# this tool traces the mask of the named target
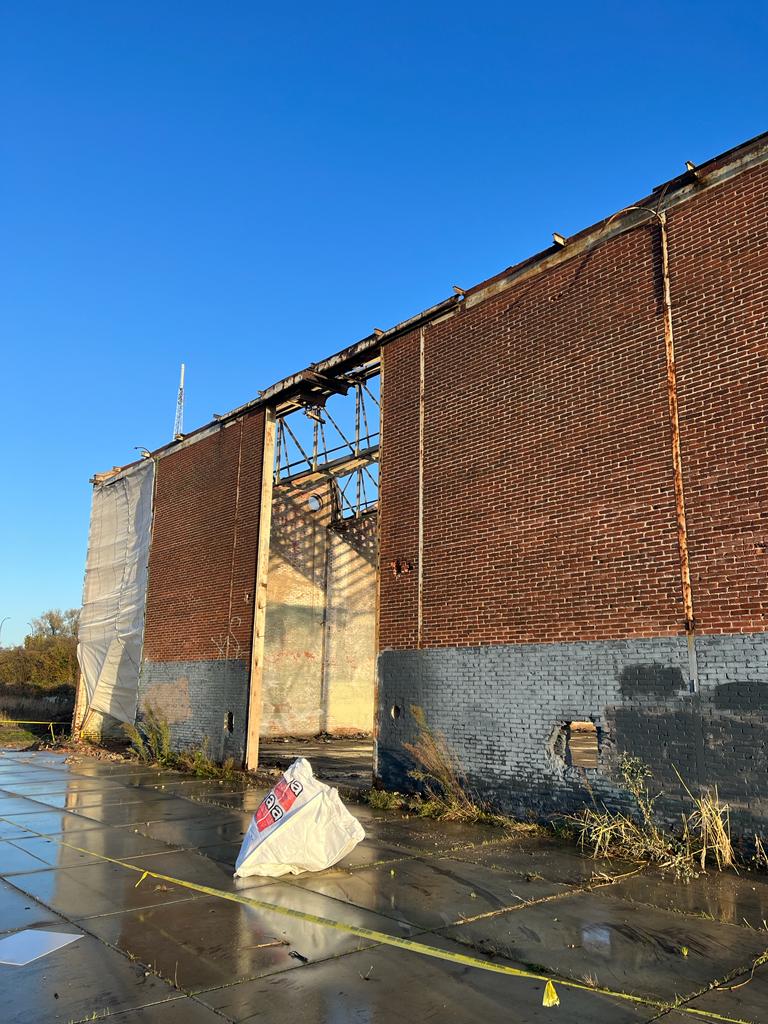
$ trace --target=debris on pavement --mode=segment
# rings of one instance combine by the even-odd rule
[[[332,866],[348,854],[365,836],[364,829],[342,803],[337,790],[315,779],[309,760],[297,758],[257,808],[244,839],[235,865],[235,875],[241,877],[254,875],[279,876],[289,873],[296,874],[306,871],[322,871]]]

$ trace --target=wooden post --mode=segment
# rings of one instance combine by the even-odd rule
[[[246,745],[246,769],[254,772],[258,767],[259,741],[262,706],[262,687],[269,556],[271,529],[275,436],[275,414],[273,409],[265,408],[265,420],[259,521],[253,627],[251,650],[247,736]]]

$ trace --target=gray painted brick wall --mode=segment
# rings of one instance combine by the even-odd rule
[[[414,766],[402,743],[417,738],[418,729],[410,709],[414,704],[424,709],[428,723],[445,734],[470,787],[481,797],[516,815],[544,818],[558,812],[570,812],[594,798],[614,808],[631,809],[631,799],[622,787],[617,768],[622,753],[640,757],[654,771],[654,783],[663,794],[656,805],[661,817],[676,820],[686,801],[675,768],[690,787],[717,784],[721,798],[729,802],[735,831],[747,833],[768,823],[768,633],[696,637],[700,690],[690,694],[687,644],[685,637],[601,642],[508,645],[381,652],[379,659],[377,775],[388,788],[414,788],[407,772]],[[573,720],[593,720],[601,743],[598,769],[573,768],[552,751],[552,736],[559,727]]]
[[[201,748],[207,739],[209,756],[220,763],[231,756],[239,765],[245,757],[249,664],[244,660],[219,659],[208,661],[199,660],[163,662],[143,661],[139,683],[139,721],[143,707],[150,704],[160,710],[170,725],[174,749]],[[228,711],[233,715],[233,728],[230,733],[225,726]]]

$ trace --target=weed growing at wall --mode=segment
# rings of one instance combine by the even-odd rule
[[[400,809],[422,816],[443,820],[490,824],[516,830],[539,831],[539,826],[520,822],[497,812],[471,792],[465,783],[458,763],[443,734],[431,728],[421,707],[412,706],[410,711],[418,726],[419,732],[416,742],[403,744],[418,765],[409,774],[419,785],[421,793],[406,796],[380,790],[372,790],[368,798],[371,806],[386,809]]]
[[[564,819],[572,826],[581,849],[590,851],[595,858],[616,856],[640,862],[649,862],[674,871],[680,876],[689,876],[711,864],[719,870],[735,866],[736,859],[731,841],[728,805],[721,802],[716,788],[705,791],[697,798],[680,779],[693,805],[693,811],[681,816],[681,830],[679,835],[660,827],[654,816],[654,806],[660,795],[651,796],[647,781],[653,776],[650,770],[640,759],[624,756],[618,767],[625,786],[634,799],[637,811],[634,817],[596,805]]]
[[[130,740],[133,753],[142,761],[168,768],[175,768],[177,759],[175,754],[171,749],[170,727],[164,716],[151,705],[147,704],[144,708],[141,720],[138,725],[125,724],[123,728]]]
[[[240,776],[233,759],[229,758],[220,766],[209,757],[207,739],[201,748],[190,749],[177,753],[171,749],[171,735],[169,723],[161,713],[151,705],[145,705],[140,723],[136,726],[125,724],[124,729],[131,742],[131,751],[141,761],[164,768],[190,772],[198,777],[230,781]]]

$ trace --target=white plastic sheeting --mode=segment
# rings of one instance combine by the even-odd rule
[[[152,516],[154,460],[148,461],[94,488],[78,649],[82,683],[86,687],[88,707],[126,723],[135,722],[142,647]]]

